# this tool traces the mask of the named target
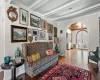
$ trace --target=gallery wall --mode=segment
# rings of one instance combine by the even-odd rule
[[[89,46],[89,51],[94,51],[97,49],[95,48],[99,46],[99,20],[100,12],[97,12],[95,13],[83,16],[68,20],[60,22],[57,23],[58,31],[59,33],[59,31],[63,29],[64,32],[63,35],[61,35],[58,33],[58,36],[62,38],[63,40],[62,44],[61,44],[63,48],[62,47],[61,51],[66,52],[66,48],[64,45],[66,41],[66,37],[65,39],[66,35],[67,34],[65,34],[70,25],[76,22],[80,22],[87,26],[87,27],[89,34],[89,38],[88,36],[89,40],[89,44],[88,48]],[[65,51],[63,51],[64,49]]]
[[[22,50],[20,49],[22,49],[21,46],[23,43],[24,42],[17,42],[11,43],[11,25],[15,25],[23,27],[35,29],[39,30],[43,30],[40,28],[38,28],[30,26],[30,24],[28,24],[28,26],[20,24],[19,22],[19,15],[18,17],[17,21],[13,22],[10,21],[7,16],[7,12],[6,14],[8,8],[11,6],[15,7],[17,10],[18,14],[18,16],[20,12],[19,13],[19,9],[20,7],[10,4],[6,3],[5,18],[6,22],[5,23],[5,41],[6,39],[5,44],[5,56],[12,56],[10,57],[14,58],[14,54],[17,47],[19,47],[21,52]],[[29,13],[29,17],[30,17],[30,13],[31,13],[37,16],[42,18],[43,19],[44,19],[49,23],[55,26],[56,28],[56,23],[52,22],[48,19],[43,17],[39,14],[30,10],[29,10],[25,8],[25,11],[26,9]],[[46,32],[46,40],[39,40],[35,41],[34,37],[32,42],[45,42],[43,41],[47,42],[54,41],[52,40],[48,40],[48,35],[47,30],[45,30]],[[21,67],[17,69],[17,75],[19,75],[25,72],[24,66],[21,66]],[[9,70],[10,71],[6,71],[5,74],[5,80],[8,80],[8,77],[10,80],[11,74],[10,76],[11,71]],[[30,18],[29,21],[28,23],[30,23]],[[30,41],[26,42],[29,43],[29,42]]]

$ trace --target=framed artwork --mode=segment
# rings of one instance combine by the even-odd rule
[[[48,34],[48,39],[51,40],[53,40],[53,34],[51,33]]]
[[[30,26],[36,27],[40,28],[41,24],[41,18],[35,15],[31,14],[30,15]]]
[[[47,25],[48,25],[46,20],[41,19],[41,26],[42,30],[47,30]]]
[[[46,40],[46,31],[40,30],[39,29],[38,37],[39,35],[39,40]]]
[[[35,29],[28,28],[28,34],[31,34],[33,36],[37,36],[38,35],[38,31],[39,30]]]
[[[54,27],[54,37],[57,37],[57,29],[58,28]]]
[[[47,32],[49,33],[53,33],[53,25],[48,23]]]
[[[19,10],[19,23],[24,25],[28,26],[28,15],[29,15],[28,11],[21,8]]]
[[[11,42],[26,42],[27,40],[27,28],[13,25],[11,25]]]

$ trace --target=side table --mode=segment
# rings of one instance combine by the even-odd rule
[[[5,63],[1,64],[1,68],[4,70],[12,69],[12,71],[11,76],[12,74],[11,80],[17,80],[16,75],[16,68],[17,68],[23,65],[24,64],[24,60],[22,58],[20,63],[18,63],[12,64],[14,63],[7,65],[9,64],[3,64]],[[15,60],[10,61],[13,62]]]

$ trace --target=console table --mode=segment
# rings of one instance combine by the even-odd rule
[[[11,80],[17,80],[16,75],[16,68],[17,68],[23,65],[24,64],[24,60],[22,59],[20,63],[16,63],[12,64],[14,63],[10,64],[3,64],[5,63],[1,64],[1,68],[4,70],[6,70],[11,69],[12,71],[11,76],[12,74]],[[10,61],[13,62],[15,60]]]

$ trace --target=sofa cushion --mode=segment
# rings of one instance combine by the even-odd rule
[[[53,49],[49,49],[46,51],[47,55],[53,55],[53,51],[54,53]]]
[[[59,56],[57,54],[53,54],[55,55],[52,55],[41,58],[38,60],[32,63],[31,69],[32,68],[34,70],[39,68],[50,61],[51,61]]]
[[[32,60],[35,61],[39,59],[40,59],[40,53],[38,53],[30,55],[32,56]]]

